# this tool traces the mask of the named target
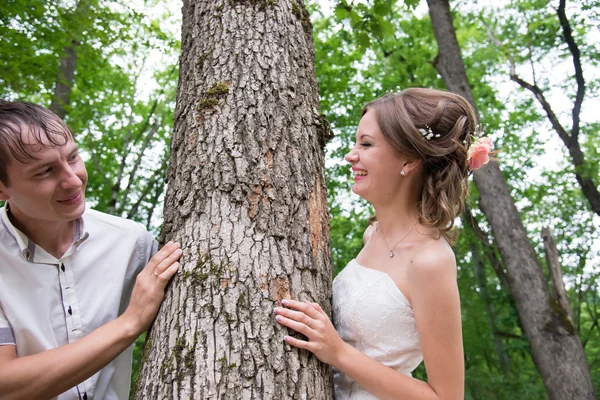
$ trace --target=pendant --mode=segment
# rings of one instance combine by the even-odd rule
[[[390,249],[389,256],[390,258],[394,257],[393,251],[391,250]]]

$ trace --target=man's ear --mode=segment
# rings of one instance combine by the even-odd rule
[[[6,188],[6,186],[0,180],[0,201],[5,201],[9,200],[9,197]]]

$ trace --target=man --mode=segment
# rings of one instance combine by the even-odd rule
[[[140,224],[84,208],[87,173],[71,133],[62,120],[48,110],[33,104],[0,100],[0,199],[6,202],[0,213],[0,399],[128,399],[131,372],[132,342],[148,328],[155,317],[164,295],[165,286],[178,269],[181,250],[177,243],[169,243],[150,259],[156,248],[156,242]]]

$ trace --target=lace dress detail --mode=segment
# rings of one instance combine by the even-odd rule
[[[390,276],[383,272],[361,266],[353,259],[333,281],[333,320],[337,330],[343,340],[358,350],[379,362],[408,376],[423,361],[413,310],[410,304]],[[338,370],[334,370],[335,398],[339,400],[351,399],[356,400],[378,399]]]

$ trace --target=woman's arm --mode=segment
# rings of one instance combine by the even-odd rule
[[[409,377],[382,364],[362,353],[342,341],[329,319],[319,305],[312,303],[304,303],[288,300],[281,303],[294,310],[282,308],[275,308],[278,322],[307,336],[308,342],[286,336],[285,341],[297,347],[311,351],[323,362],[327,363],[344,373],[374,395],[381,399],[463,399],[464,388],[464,368],[459,300],[456,279],[456,270],[453,252],[449,248],[447,252],[434,252],[415,258],[410,267],[409,279],[411,287],[411,300],[414,311],[429,382],[425,382]]]

